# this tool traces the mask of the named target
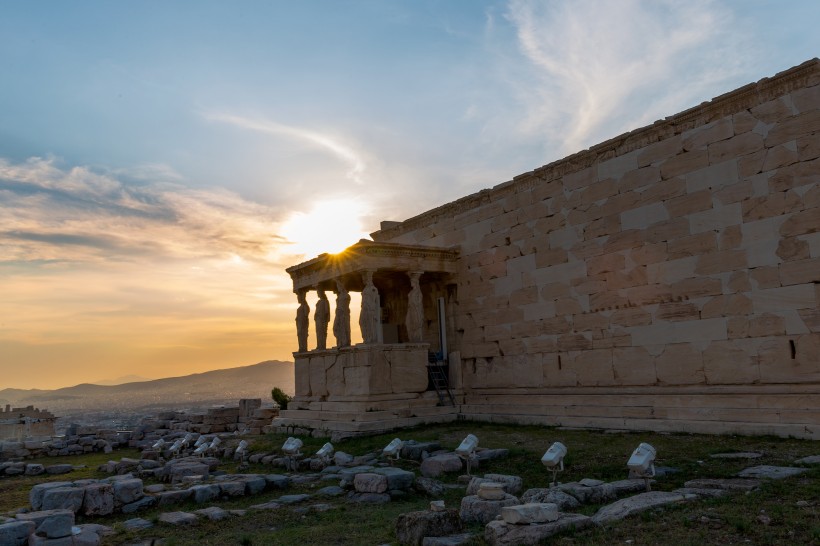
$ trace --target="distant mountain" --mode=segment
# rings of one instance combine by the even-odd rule
[[[114,379],[110,379],[98,380],[90,383],[96,385],[110,386],[119,385],[127,383],[151,381],[152,379],[132,374],[132,375],[121,376],[121,377]]]
[[[269,401],[271,389],[278,386],[291,395],[294,391],[294,366],[292,362],[266,361],[254,365],[218,370],[178,377],[132,382],[116,385],[98,385],[86,383],[54,390],[42,390],[6,389],[0,390],[0,397],[15,407],[32,405],[49,410],[56,414],[71,411],[129,410],[147,408],[168,408],[190,406],[200,404],[234,403],[241,398],[262,398]]]

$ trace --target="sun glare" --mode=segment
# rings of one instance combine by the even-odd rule
[[[364,211],[362,205],[352,200],[333,200],[316,203],[310,213],[294,212],[282,227],[281,234],[290,242],[286,251],[291,254],[300,255],[311,258],[323,253],[338,253],[367,235],[361,224],[361,217]]]

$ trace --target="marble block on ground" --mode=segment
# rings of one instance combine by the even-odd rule
[[[600,525],[610,522],[620,520],[628,516],[661,506],[669,504],[683,502],[696,499],[697,496],[669,492],[657,491],[639,494],[631,497],[622,499],[603,507],[592,517],[593,523]]]
[[[160,514],[158,518],[158,522],[166,523],[172,525],[186,525],[196,523],[198,518],[195,514],[179,511],[181,512],[168,512]]]
[[[501,511],[502,519],[506,522],[512,524],[528,524],[545,523],[557,520],[559,516],[558,506],[553,503],[530,503],[526,504],[503,507]]]
[[[425,537],[441,537],[461,532],[464,527],[457,510],[452,509],[439,511],[420,511],[410,512],[399,515],[396,521],[396,535],[400,544],[417,546],[421,545]]]
[[[518,525],[510,524],[502,520],[491,521],[486,525],[484,536],[487,543],[492,546],[513,546],[536,545],[556,534],[572,528],[579,529],[592,525],[591,518],[580,514],[560,513],[558,519],[547,523],[524,525]]]
[[[757,478],[778,479],[782,479],[808,472],[807,468],[771,466],[772,465],[762,465],[754,467],[747,468],[738,473],[737,476],[743,478]]]
[[[519,499],[511,495],[505,493],[503,499],[493,500],[483,499],[476,495],[467,496],[462,499],[460,510],[460,517],[466,523],[471,523],[475,522],[485,524],[493,520],[501,514],[501,509],[506,506],[511,506],[520,504]]]
[[[35,523],[31,521],[25,521],[19,520],[0,524],[0,544],[12,546],[23,546],[27,544],[29,536],[34,533],[35,527]]]
[[[70,536],[75,520],[73,511],[64,509],[47,510],[17,514],[16,519],[20,521],[32,521],[35,525],[35,532],[44,535],[48,538],[58,538]]]

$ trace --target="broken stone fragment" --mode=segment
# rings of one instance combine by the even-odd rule
[[[537,488],[527,490],[520,499],[525,503],[553,503],[558,505],[559,509],[563,511],[573,510],[578,508],[582,505],[576,498],[569,494],[556,488]]]
[[[463,465],[462,460],[459,456],[454,453],[447,453],[425,458],[420,467],[421,474],[425,477],[433,478],[438,477],[447,472],[457,472],[461,470]]]
[[[34,523],[35,527],[34,532],[38,533],[48,538],[58,538],[67,537],[71,535],[74,522],[74,511],[61,509],[59,510],[45,510],[15,515],[18,521],[29,521]]]
[[[682,502],[697,499],[696,495],[689,495],[667,492],[655,491],[639,494],[634,496],[619,500],[609,505],[603,507],[592,517],[593,523],[600,525],[613,521],[619,520],[636,513],[642,512],[649,509],[669,504]]]
[[[507,494],[504,489],[504,484],[500,483],[487,481],[479,484],[477,495],[480,498],[486,500],[497,500],[504,499]]]
[[[559,518],[559,513],[557,505],[550,503],[530,503],[527,504],[503,507],[501,511],[501,516],[505,522],[518,525],[537,523],[543,523],[555,521]]]
[[[388,489],[388,481],[386,476],[373,473],[361,473],[356,475],[353,482],[355,490],[360,493],[385,493]]]
[[[809,471],[805,468],[789,467],[785,467],[766,465],[762,465],[745,469],[738,473],[737,476],[743,478],[757,478],[782,479],[804,473]]]
[[[401,514],[396,521],[396,536],[400,544],[405,545],[419,546],[423,543],[424,537],[441,537],[458,533],[463,530],[463,525],[458,512],[453,509],[438,511],[418,511]]]
[[[187,525],[196,523],[198,518],[193,514],[185,512],[167,512],[159,515],[158,520],[160,522],[172,525]]]
[[[591,518],[578,514],[560,513],[557,520],[541,524],[517,525],[510,524],[502,520],[491,521],[486,525],[484,535],[486,542],[492,546],[516,546],[541,544],[546,539],[556,534],[569,529],[581,529],[591,525]]]
[[[477,523],[486,524],[493,520],[501,514],[501,509],[506,506],[511,506],[521,504],[519,499],[511,495],[504,493],[502,489],[503,498],[495,500],[485,499],[478,496],[467,496],[462,499],[460,510],[460,517],[466,523]]]

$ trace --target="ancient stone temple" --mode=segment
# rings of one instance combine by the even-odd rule
[[[11,440],[22,441],[28,439],[34,439],[49,438],[55,434],[55,425],[56,417],[50,412],[46,410],[41,410],[32,406],[13,408],[7,404],[4,409],[0,407],[0,440]]]
[[[299,301],[296,398],[275,424],[310,428],[322,432],[362,433],[460,417],[498,422],[716,433],[773,434],[820,439],[820,61],[815,59],[506,182],[400,222],[383,222],[380,230],[338,255],[323,255],[288,269]],[[364,342],[350,346],[349,291],[362,291],[361,329]],[[313,322],[303,294],[314,290],[321,294]],[[333,318],[322,299],[330,295],[337,303]],[[311,327],[319,345],[307,346]],[[335,344],[326,342],[330,323]]]

